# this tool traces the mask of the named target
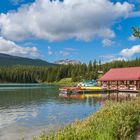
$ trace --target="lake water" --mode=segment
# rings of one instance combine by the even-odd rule
[[[74,99],[65,99],[59,96],[58,86],[51,86],[35,84],[4,84],[0,85],[0,140],[18,140],[24,137],[26,139],[24,140],[32,139],[33,136],[38,136],[41,132],[45,131],[46,132],[55,131],[67,124],[77,119],[82,119],[97,111],[101,106],[101,102],[99,102],[97,98]]]

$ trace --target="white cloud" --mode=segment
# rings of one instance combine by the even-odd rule
[[[53,50],[53,47],[52,46],[48,46],[48,55],[62,56],[64,57],[68,56],[77,55],[76,49],[69,47],[64,48],[59,51],[57,51]]]
[[[53,52],[51,47],[49,45],[48,47],[48,55],[53,55]]]
[[[39,57],[40,55],[38,49],[35,47],[23,47],[16,44],[12,41],[4,39],[3,37],[0,37],[0,53],[3,53],[13,55],[27,57]]]
[[[67,56],[71,55],[71,52],[61,50],[59,53],[60,55]]]
[[[108,47],[114,44],[114,42],[112,40],[108,39],[104,39],[102,42],[102,43],[104,47]]]
[[[78,40],[82,40],[87,41],[95,37],[110,38],[115,37],[115,33],[111,30],[111,26],[118,20],[126,17],[130,14],[133,9],[133,5],[129,4],[130,3],[125,2],[121,4],[120,2],[114,3],[108,0],[64,0],[64,2],[59,2],[59,0],[54,1],[50,3],[50,0],[36,0],[35,2],[29,5],[24,5],[16,11],[9,12],[6,14],[0,14],[0,34],[8,39],[16,41],[24,40],[25,39],[31,37],[53,41],[57,41],[69,39],[74,38]]]
[[[115,61],[121,61],[126,60],[126,58],[121,56],[117,54],[108,54],[106,55],[100,56],[100,57],[103,61],[103,63]]]
[[[65,56],[63,57],[70,56],[77,55],[78,53],[77,54],[76,49],[72,48],[68,47],[70,48],[64,48],[64,49],[59,51],[59,55]],[[57,55],[57,52],[56,53]]]
[[[133,41],[137,40],[137,37],[136,37],[132,35],[128,38],[128,40]]]
[[[106,59],[114,59],[115,55],[109,54],[105,55],[98,56],[101,58]]]
[[[130,57],[138,53],[140,53],[140,45],[137,45],[133,46],[133,47],[129,49],[129,48],[124,49],[120,52],[120,56],[121,54],[122,56],[128,58],[126,57]]]
[[[123,49],[120,53],[114,54],[109,54],[100,56],[99,55],[100,59],[102,59],[104,63],[107,62],[109,62],[117,60],[127,60],[134,55],[140,53],[140,45],[136,45],[134,46],[133,46],[130,48]]]
[[[117,54],[118,55],[115,54],[111,55],[113,54],[109,54],[101,56],[100,57],[100,61],[101,59],[103,64],[104,63],[115,61],[121,61],[126,60],[126,58],[121,56]]]

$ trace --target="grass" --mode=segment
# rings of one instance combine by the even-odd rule
[[[58,131],[58,132],[48,135],[44,133],[38,138],[34,138],[34,140],[131,140],[135,139],[136,126],[140,123],[140,98],[138,98],[138,99],[130,101],[126,101],[121,103],[113,102],[106,102],[106,104],[96,113],[92,115],[84,120],[80,121],[80,120],[73,123],[67,126],[63,129]]]
[[[72,78],[64,78],[59,81],[56,81],[50,84],[57,85],[58,85],[67,86],[65,85],[69,86],[77,84],[79,82],[74,82],[73,83]]]

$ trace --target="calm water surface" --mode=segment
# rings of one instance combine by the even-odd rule
[[[32,139],[33,136],[38,136],[42,131],[51,132],[49,131],[54,131],[67,124],[77,119],[82,119],[88,116],[92,113],[97,111],[100,108],[101,104],[96,98],[82,99],[64,99],[59,97],[59,90],[58,92],[59,87],[55,86],[51,86],[35,84],[30,84],[26,85],[14,84],[4,84],[0,85],[0,140],[18,140],[24,137],[25,139]]]

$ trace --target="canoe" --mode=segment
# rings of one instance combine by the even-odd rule
[[[99,91],[103,89],[100,87],[90,87],[82,86],[81,89],[88,90]]]

